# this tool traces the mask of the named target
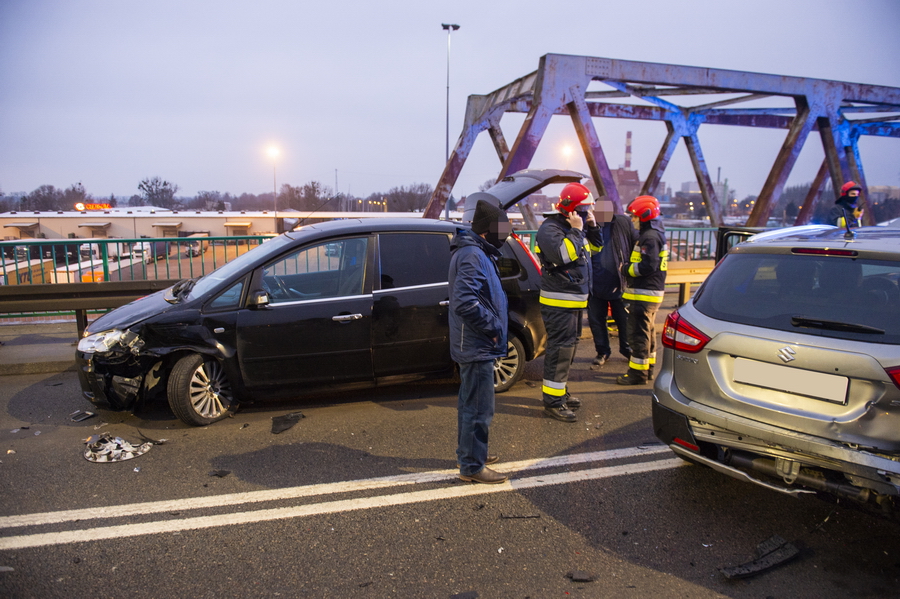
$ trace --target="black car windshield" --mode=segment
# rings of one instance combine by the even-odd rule
[[[286,234],[270,239],[253,249],[241,255],[197,280],[186,299],[190,301],[206,296],[208,292],[218,289],[222,284],[232,280],[247,269],[266,260],[271,256],[279,253],[288,245],[293,243],[293,239]]]
[[[753,253],[728,255],[709,277],[694,304],[699,311],[713,318],[767,328],[813,335],[877,343],[900,344],[900,261],[868,260],[833,256]]]

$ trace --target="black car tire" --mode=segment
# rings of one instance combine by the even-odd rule
[[[214,359],[197,354],[190,354],[179,359],[170,373],[167,390],[169,405],[176,417],[187,424],[197,426],[204,426],[225,418],[229,413],[235,404],[233,392],[222,365]]]
[[[496,359],[494,366],[494,387],[495,393],[499,393],[504,392],[511,388],[523,375],[525,366],[525,352],[523,343],[519,338],[511,333],[508,340],[508,349],[506,357]]]

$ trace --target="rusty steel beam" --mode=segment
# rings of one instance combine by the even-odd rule
[[[827,161],[824,160],[818,171],[808,192],[803,204],[800,208],[797,218],[794,224],[799,225],[809,224],[811,218],[814,213],[814,209],[824,189],[825,183],[827,179],[828,171]]]
[[[773,199],[780,197],[788,177],[802,149],[809,132],[813,129],[816,119],[816,112],[812,110],[803,97],[796,97],[796,104],[797,114],[760,194],[757,199],[746,223],[747,227],[763,227],[768,221],[774,203]]]
[[[750,217],[754,223],[763,224],[782,191],[808,135],[817,130],[826,156],[820,173],[827,173],[835,190],[851,176],[865,186],[863,166],[856,141],[861,134],[900,138],[900,88],[798,77],[568,55],[549,54],[541,57],[538,69],[484,96],[470,95],[463,130],[426,210],[426,216],[439,214],[479,133],[488,130],[501,164],[500,177],[528,167],[552,116],[570,116],[598,190],[612,198],[618,197],[592,118],[625,118],[664,122],[669,133],[641,190],[648,194],[658,186],[680,137],[684,139],[712,224],[721,223],[721,208],[710,179],[697,134],[698,127],[707,124],[785,129],[789,131],[772,167]],[[511,148],[507,146],[499,124],[506,111],[528,114]],[[824,186],[824,174],[815,180],[819,193],[811,192],[797,219],[808,218]],[[680,97],[712,96],[711,101],[694,106],[676,104]],[[760,101],[771,99],[774,104],[782,98],[792,98],[795,106],[758,107]],[[853,121],[846,118],[850,114],[876,114],[880,116]],[[591,82],[600,82],[612,89],[586,91]],[[630,103],[620,98],[634,98],[649,102],[651,106]]]

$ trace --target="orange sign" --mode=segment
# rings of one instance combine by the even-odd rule
[[[111,205],[107,203],[79,203],[74,204],[74,208],[78,211],[93,210],[106,210],[111,208]]]

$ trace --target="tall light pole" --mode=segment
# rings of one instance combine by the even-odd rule
[[[461,25],[455,24],[447,24],[442,24],[442,29],[447,31],[448,36],[447,55],[447,69],[446,92],[446,103],[445,150],[446,160],[449,161],[449,100],[450,78],[450,60],[451,38],[451,32],[459,29]]]
[[[267,149],[268,155],[272,158],[273,164],[273,197],[274,219],[274,225],[275,233],[278,234],[277,204],[277,181],[276,160],[280,153],[279,148],[272,146]]]

